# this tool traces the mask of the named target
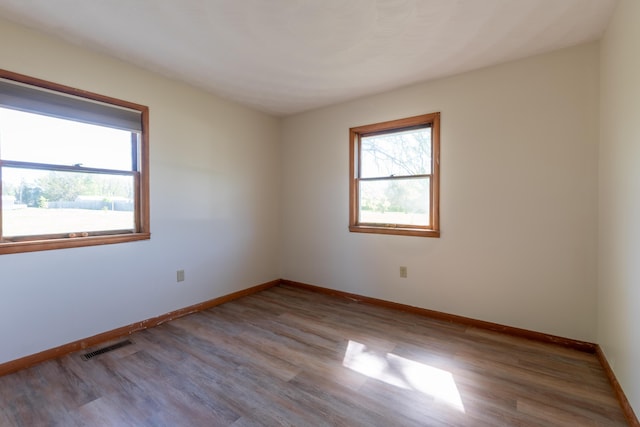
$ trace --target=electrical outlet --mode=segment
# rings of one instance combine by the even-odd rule
[[[407,278],[407,267],[405,266],[400,266],[400,277],[403,278]]]
[[[177,271],[177,282],[183,282],[185,279],[185,271],[182,269],[178,270]]]

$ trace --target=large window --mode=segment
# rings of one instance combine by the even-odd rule
[[[0,254],[124,242],[149,238],[148,107],[0,70]]]
[[[439,237],[439,141],[440,113],[434,113],[403,119],[362,126],[350,129],[350,231],[357,232]]]

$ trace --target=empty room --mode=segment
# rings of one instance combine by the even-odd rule
[[[640,405],[640,189],[640,0],[159,0],[0,0],[0,426],[637,426]]]

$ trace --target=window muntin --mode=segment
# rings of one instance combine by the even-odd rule
[[[149,238],[148,166],[148,107],[90,93],[0,70],[0,232],[0,254],[140,240]]]
[[[359,127],[350,129],[350,231],[362,232],[439,237],[439,112],[415,117]]]

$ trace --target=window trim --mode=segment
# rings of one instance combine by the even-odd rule
[[[349,133],[349,229],[352,232],[429,237],[440,237],[439,199],[440,195],[440,113],[436,112],[417,116],[350,128]],[[367,136],[378,133],[388,133],[429,124],[432,129],[432,166],[430,185],[430,226],[423,227],[401,226],[394,224],[380,224],[360,223],[358,218],[359,208],[360,152],[360,140],[362,136]]]
[[[135,197],[134,202],[135,228],[134,232],[107,231],[102,234],[83,237],[71,237],[67,234],[63,235],[37,236],[33,238],[18,239],[14,241],[3,241],[1,233],[2,227],[2,200],[0,196],[0,255],[6,254],[91,246],[137,241],[150,239],[149,155],[149,108],[143,105],[51,82],[5,70],[0,69],[0,78],[7,80],[89,100],[137,111],[141,114],[141,127],[138,153],[132,153],[132,161],[139,162],[139,169],[133,171]],[[27,166],[28,162],[18,162],[4,161],[0,160],[0,166],[10,166],[13,163],[23,163]],[[82,168],[82,171],[95,172],[90,168]],[[2,168],[0,167],[0,184],[2,179]]]

